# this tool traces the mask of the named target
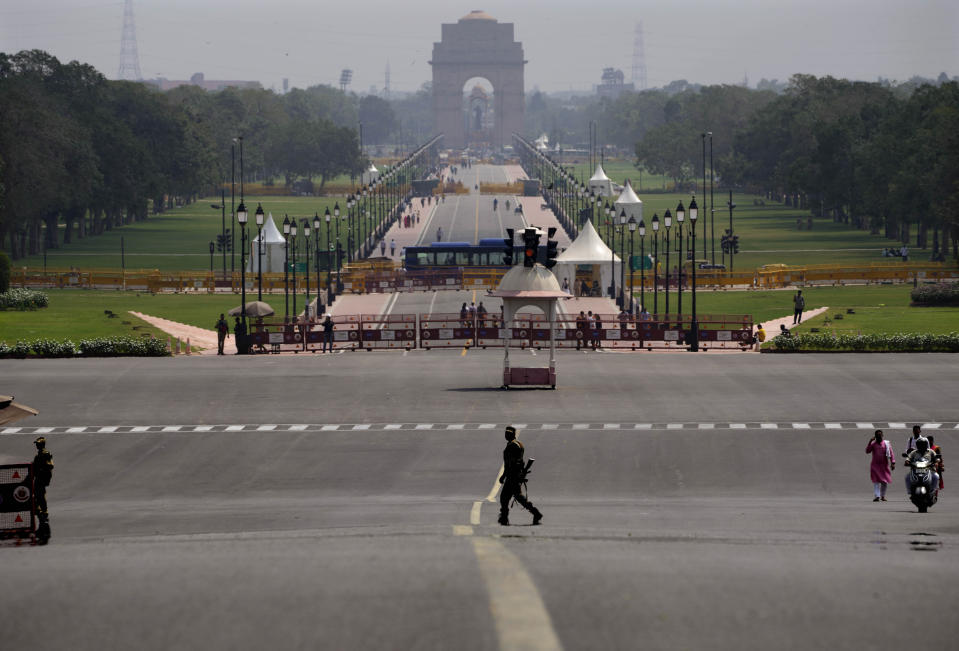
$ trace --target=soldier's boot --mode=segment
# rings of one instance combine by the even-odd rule
[[[531,511],[533,518],[532,525],[539,525],[543,517],[542,513],[535,507],[531,507]]]
[[[498,519],[498,524],[505,526],[509,526],[508,512],[501,512]]]

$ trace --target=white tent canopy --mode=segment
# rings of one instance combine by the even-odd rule
[[[612,186],[612,181],[608,178],[603,169],[601,164],[598,164],[595,172],[589,181],[589,189],[599,196],[609,197],[613,195]]]
[[[578,293],[573,286],[579,268],[581,277],[586,272],[589,277],[588,282],[591,286],[593,280],[597,281],[604,296],[612,281],[612,273],[617,274],[617,286],[622,263],[619,257],[609,248],[596,231],[591,222],[587,221],[582,228],[578,236],[567,249],[557,256],[553,271],[560,284],[564,278],[568,280],[574,295]]]
[[[637,223],[643,219],[643,204],[633,190],[631,184],[627,178],[626,184],[620,196],[615,202],[617,223],[620,212],[625,210],[627,221],[630,217],[634,218]]]
[[[362,176],[363,184],[366,185],[378,179],[380,175],[379,171],[371,161],[369,166],[364,172]]]
[[[259,272],[259,265],[261,258],[264,272],[271,273],[280,273],[284,272],[285,248],[285,240],[275,225],[272,213],[270,213],[259,232],[252,240],[248,268],[248,272]],[[262,258],[259,255],[262,240]]]

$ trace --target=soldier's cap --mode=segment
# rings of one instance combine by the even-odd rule
[[[511,433],[516,434],[516,428],[513,426],[507,426],[505,429],[505,433]]]
[[[45,437],[41,436],[36,439],[35,439],[34,443],[38,445],[45,445],[46,442]]]

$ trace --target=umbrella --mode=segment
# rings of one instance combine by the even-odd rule
[[[27,417],[37,415],[38,411],[30,407],[13,402],[13,396],[0,395],[0,425],[8,425]]]
[[[275,313],[274,309],[267,303],[260,301],[252,301],[247,303],[246,304],[246,315],[256,317],[270,316]],[[229,316],[241,316],[242,306],[237,306],[228,312]]]

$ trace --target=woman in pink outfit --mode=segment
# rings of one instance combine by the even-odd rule
[[[873,438],[867,444],[865,452],[872,455],[870,467],[870,474],[874,489],[874,501],[886,501],[886,489],[891,480],[891,472],[895,467],[895,460],[891,444],[885,441],[882,430],[876,430]]]

